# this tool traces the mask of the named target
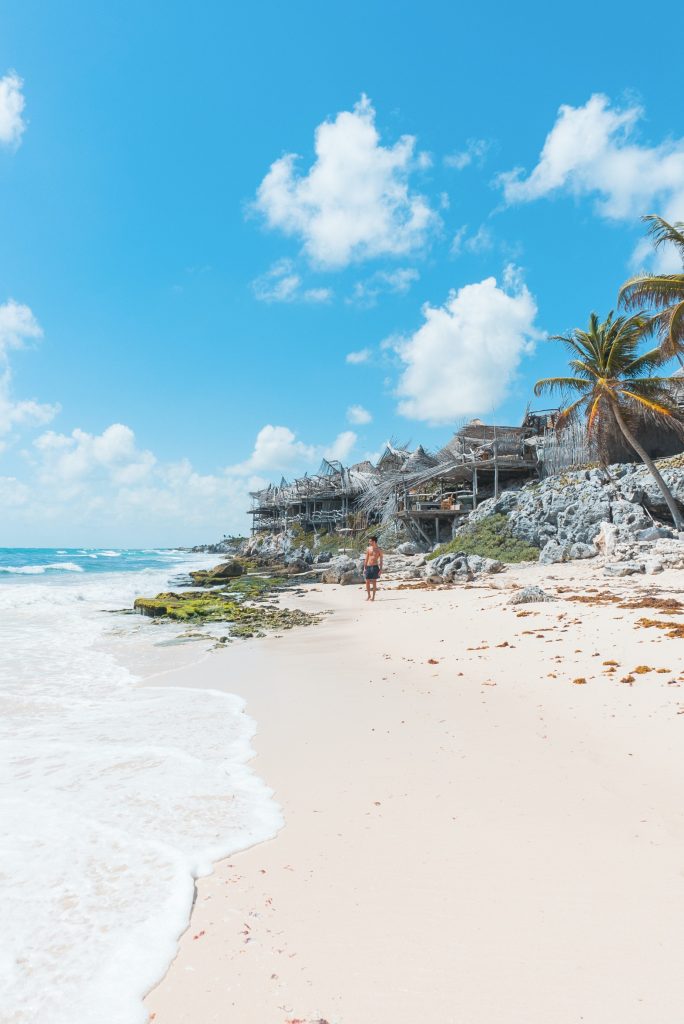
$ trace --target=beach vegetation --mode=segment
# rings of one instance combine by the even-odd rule
[[[539,554],[539,549],[528,542],[515,537],[512,532],[506,515],[498,513],[462,528],[453,540],[440,546],[427,556],[428,561],[444,554],[455,553],[480,556],[495,559],[507,563],[517,563],[527,561],[537,561]]]
[[[684,518],[671,492],[656,465],[636,436],[644,421],[671,427],[684,436],[682,415],[673,398],[670,377],[653,374],[670,357],[661,345],[640,353],[641,342],[651,329],[651,321],[643,314],[615,317],[611,311],[603,322],[596,313],[592,313],[586,331],[579,328],[550,339],[563,345],[570,355],[571,375],[546,378],[536,382],[534,394],[559,393],[566,401],[557,421],[557,430],[573,421],[584,422],[589,440],[595,443],[602,464],[607,465],[609,453],[617,435],[621,436],[649,470],[662,494],[676,527],[684,530]]]
[[[676,357],[682,366],[684,351],[684,221],[671,224],[655,214],[649,214],[642,219],[649,224],[649,233],[656,249],[666,245],[674,246],[682,260],[682,272],[672,274],[654,273],[643,273],[630,278],[622,287],[619,294],[619,302],[628,311],[653,311],[649,318],[649,324],[659,338],[661,351],[666,358]]]

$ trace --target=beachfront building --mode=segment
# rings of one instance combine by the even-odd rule
[[[443,448],[432,454],[420,445],[414,450],[389,442],[374,466],[369,460],[347,467],[336,461],[323,460],[318,472],[252,492],[252,532],[282,532],[297,526],[305,533],[338,533],[352,536],[372,526],[391,529],[429,546],[449,539],[480,502],[533,480],[555,474],[572,467],[597,461],[597,454],[587,438],[585,426],[576,423],[557,430],[558,409],[532,411],[528,407],[520,426],[489,425],[476,418],[460,428]],[[653,458],[682,453],[684,445],[680,432],[646,422],[638,425],[638,438]],[[608,459],[612,462],[634,462],[634,455],[617,436]],[[673,398],[684,412],[684,370],[672,376]]]
[[[367,460],[345,468],[340,462],[324,459],[317,474],[300,477],[289,482],[282,478],[279,485],[270,485],[262,490],[250,492],[251,500],[252,532],[282,532],[297,526],[306,533],[353,532],[364,528],[368,523],[357,513],[356,500],[361,492],[379,475],[379,470]]]

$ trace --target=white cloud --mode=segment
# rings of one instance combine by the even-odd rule
[[[28,306],[17,303],[12,298],[0,305],[0,360],[5,360],[10,349],[23,347],[27,340],[42,338],[43,331],[31,310]]]
[[[92,483],[95,478],[103,478],[116,485],[131,485],[146,478],[157,461],[151,452],[139,450],[136,446],[134,432],[127,426],[117,423],[109,426],[99,435],[92,435],[80,429],[76,429],[69,435],[49,431],[34,440],[34,447],[42,460],[41,475],[44,480],[58,487],[64,486],[74,493],[82,486],[83,480]]]
[[[112,424],[97,435],[76,428],[69,435],[48,430],[35,440],[29,451],[25,452],[27,478],[0,477],[0,506],[7,511],[2,523],[8,537],[10,528],[17,543],[35,542],[36,535],[58,539],[57,543],[153,544],[158,545],[213,540],[224,533],[243,532],[248,528],[249,491],[265,486],[268,479],[292,470],[317,469],[321,457],[346,461],[357,439],[352,431],[343,431],[329,446],[301,444],[287,427],[267,427],[260,431],[250,460],[216,473],[200,473],[186,458],[172,463],[160,462],[153,453],[138,446],[133,430],[123,424]]]
[[[480,254],[489,251],[493,248],[494,243],[491,232],[486,225],[481,225],[473,235],[467,236],[468,225],[463,225],[456,233],[453,238],[450,251],[454,255],[460,255],[464,250],[476,254]]]
[[[7,145],[18,145],[26,126],[22,116],[25,105],[25,101],[22,92],[23,80],[13,71],[9,71],[0,81],[0,143]]]
[[[288,471],[294,464],[314,460],[316,456],[316,448],[296,440],[296,435],[287,427],[267,424],[258,432],[252,455],[243,462],[228,468],[230,473],[244,475],[255,473],[276,471],[282,473]]]
[[[61,409],[58,404],[42,404],[34,400],[14,400],[11,391],[11,371],[9,363],[9,350],[23,347],[27,341],[40,338],[43,333],[41,328],[29,307],[10,300],[0,306],[0,436],[5,436],[17,428],[24,427],[40,427],[50,422]]]
[[[323,454],[326,459],[346,463],[357,441],[357,436],[355,432],[351,431],[345,431],[340,433],[332,444],[324,450]]]
[[[287,427],[267,424],[258,432],[253,451],[247,460],[229,467],[226,471],[232,475],[267,474],[283,475],[295,470],[310,468],[323,457],[344,461],[356,441],[356,435],[349,431],[342,432],[329,446],[307,444],[297,439],[295,433]]]
[[[414,282],[419,279],[419,272],[413,268],[398,268],[392,271],[378,271],[365,280],[357,282],[354,286],[352,297],[347,301],[356,304],[369,307],[375,304],[379,295],[384,292],[399,294],[406,293]]]
[[[57,404],[42,404],[32,400],[13,401],[9,392],[9,374],[0,377],[0,436],[6,435],[15,428],[20,427],[34,426],[38,427],[43,426],[52,421],[59,412],[61,407]]]
[[[288,302],[301,301],[311,303],[320,303],[329,301],[332,297],[332,291],[328,288],[302,288],[302,277],[296,272],[292,260],[284,259],[278,261],[264,274],[254,280],[252,284],[256,298],[265,302]]]
[[[362,425],[370,423],[372,420],[372,416],[370,412],[361,405],[352,405],[348,407],[346,415],[349,422],[355,425]]]
[[[287,154],[274,162],[258,189],[255,207],[265,216],[268,226],[301,239],[305,253],[314,264],[331,268],[342,268],[353,262],[385,255],[401,255],[424,247],[429,229],[438,219],[424,197],[409,190],[410,173],[421,160],[414,155],[416,138],[406,135],[391,147],[382,146],[375,124],[375,112],[369,99],[363,95],[352,111],[343,111],[333,120],[319,124],[315,134],[315,161],[306,174],[297,173],[297,155]]]
[[[393,341],[393,346],[404,366],[398,385],[399,412],[405,416],[435,424],[449,423],[462,416],[489,413],[505,398],[523,355],[530,352],[539,333],[534,326],[537,308],[533,297],[514,271],[508,271],[502,289],[492,277],[452,292],[442,307],[423,306],[424,323],[412,336]]]
[[[527,178],[520,168],[502,175],[499,180],[508,203],[528,202],[564,190],[577,196],[595,195],[597,213],[606,218],[616,220],[630,220],[649,212],[659,212],[668,219],[684,219],[684,138],[667,140],[655,145],[647,145],[634,140],[635,128],[645,114],[641,106],[612,107],[609,98],[595,93],[583,107],[561,106],[555,123],[546,139],[537,164]]]
[[[371,351],[368,347],[364,349],[347,353],[346,357],[346,362],[353,365],[359,365],[368,362],[371,356]]]
[[[0,507],[6,510],[12,508],[16,508],[24,505],[29,501],[30,495],[30,490],[26,485],[15,478],[2,476],[0,479]]]
[[[461,170],[473,163],[482,164],[491,144],[487,140],[479,139],[469,139],[465,149],[445,156],[443,161],[446,166],[457,170]]]

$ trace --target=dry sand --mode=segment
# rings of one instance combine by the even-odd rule
[[[275,839],[218,864],[213,875],[199,881],[193,917],[169,973],[146,1000],[154,1024],[319,1024],[659,1024],[684,1019],[680,964],[684,947],[684,674],[683,641],[634,623],[642,616],[684,621],[684,615],[571,601],[566,596],[594,587],[629,596],[649,591],[683,598],[681,573],[607,581],[596,562],[549,567],[530,566],[449,590],[384,588],[374,606],[367,606],[359,587],[311,589],[299,606],[335,610],[320,626],[214,652],[198,666],[165,674],[159,682],[227,689],[243,696],[259,728],[253,767],[275,791],[287,824]],[[554,603],[506,606],[513,586],[538,582],[558,596]],[[627,684],[619,681],[639,665],[651,668]]]

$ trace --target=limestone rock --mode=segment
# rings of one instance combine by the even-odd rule
[[[564,562],[568,560],[568,545],[562,544],[555,540],[549,540],[542,549],[539,555],[539,562],[543,564],[550,564]]]
[[[233,560],[221,564],[209,570],[201,570],[191,571],[189,574],[195,584],[200,585],[209,585],[216,584],[228,579],[236,578],[242,575],[244,571],[243,566],[237,560]]]
[[[420,550],[418,545],[412,541],[407,541],[398,545],[396,551],[400,554],[407,556],[411,556],[419,553]]]
[[[602,522],[600,526],[600,530],[594,541],[596,547],[599,553],[607,557],[611,557],[615,552],[617,543],[618,535],[617,527],[613,524],[608,522]]]
[[[598,553],[596,546],[578,542],[571,545],[568,553],[571,560],[596,557]]]
[[[529,603],[548,602],[556,601],[556,598],[546,593],[543,589],[538,586],[529,586],[515,593],[508,601],[508,605],[516,605]]]
[[[616,577],[621,577],[644,572],[644,566],[638,563],[632,561],[630,562],[619,562],[604,566],[604,574]]]
[[[672,530],[662,527],[651,526],[651,527],[638,531],[635,535],[635,539],[639,541],[653,541],[661,539],[671,539],[674,535]]]
[[[339,581],[340,585],[346,585],[359,584],[363,582],[363,578],[361,574],[358,570],[354,569],[353,570],[342,572],[339,577]]]

